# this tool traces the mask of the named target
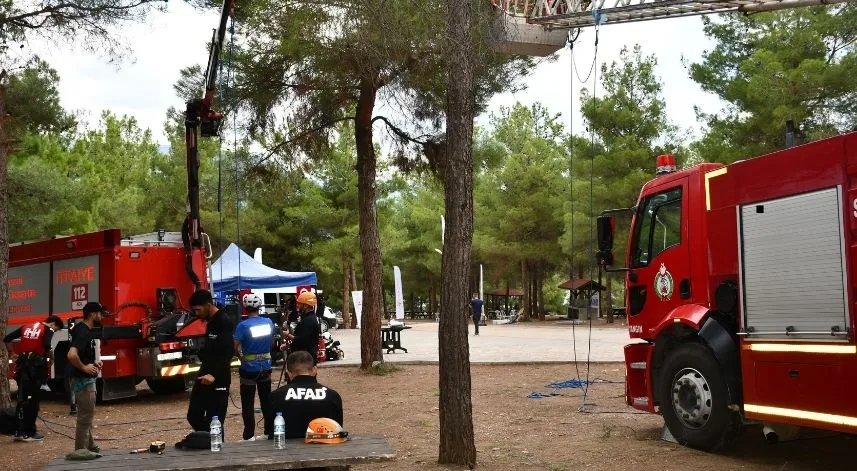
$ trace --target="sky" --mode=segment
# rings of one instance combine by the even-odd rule
[[[180,109],[184,106],[172,89],[181,69],[194,64],[204,65],[208,55],[207,43],[218,21],[219,11],[200,13],[183,2],[168,2],[166,12],[152,15],[146,24],[125,25],[120,35],[134,52],[117,65],[110,65],[101,57],[62,45],[33,41],[22,51],[38,54],[57,70],[61,80],[59,89],[63,106],[78,113],[84,123],[97,127],[102,110],[110,110],[116,114],[133,116],[143,128],[151,129],[154,139],[164,145],[167,141],[162,128],[170,105]],[[678,18],[610,26],[609,22],[601,28],[597,64],[616,61],[623,46],[630,48],[639,42],[645,55],[655,54],[658,60],[657,73],[664,85],[664,96],[667,106],[665,118],[699,136],[699,127],[693,109],[694,104],[708,112],[717,112],[723,105],[716,96],[703,92],[688,76],[681,58],[692,62],[701,60],[704,51],[713,48],[713,42],[704,36],[700,17]],[[497,95],[490,102],[489,113],[519,101],[527,106],[540,101],[550,112],[561,114],[561,120],[576,133],[583,133],[579,105],[580,89],[592,87],[592,80],[582,84],[570,71],[569,48],[563,48],[555,62],[541,64],[532,75],[520,79],[528,87],[520,92]],[[585,29],[575,44],[575,57],[581,77],[586,78],[594,53],[594,29]],[[486,114],[477,118],[477,125],[487,125],[490,117]],[[572,109],[573,124],[569,118]]]

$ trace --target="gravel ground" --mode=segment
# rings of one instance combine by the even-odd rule
[[[590,387],[584,412],[577,412],[583,401],[581,389],[560,389],[555,396],[538,399],[527,398],[532,393],[550,394],[549,382],[574,378],[578,375],[573,364],[554,365],[479,365],[472,368],[474,419],[479,468],[490,470],[693,470],[838,470],[855,469],[848,450],[857,443],[856,437],[807,431],[799,441],[768,446],[758,428],[751,428],[733,448],[720,454],[703,453],[658,440],[662,423],[660,416],[638,413],[623,405],[622,364],[593,364],[590,377],[612,382],[597,382]],[[460,466],[446,467],[437,466],[438,412],[437,366],[430,365],[409,365],[385,376],[367,375],[352,367],[326,368],[320,371],[320,380],[340,392],[345,400],[345,428],[352,434],[378,434],[386,436],[398,455],[396,461],[353,467],[357,470],[466,469]],[[96,434],[102,448],[138,448],[153,440],[162,439],[171,446],[190,430],[184,418],[189,393],[158,397],[145,390],[137,398],[99,405],[96,412]],[[56,433],[73,434],[74,418],[67,416],[67,405],[57,398],[45,399],[41,414],[54,425],[38,425],[47,438],[43,443],[14,443],[10,437],[0,437],[1,469],[36,470],[71,449],[73,441]],[[228,442],[240,440],[240,410],[231,404],[225,426]],[[238,404],[237,379],[233,381],[233,404]],[[581,366],[581,376],[586,376],[585,366]]]

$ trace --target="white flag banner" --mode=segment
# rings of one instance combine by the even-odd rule
[[[362,291],[352,291],[352,298],[354,307],[354,311],[356,316],[357,322],[357,328],[359,329],[361,326],[362,304]]]
[[[401,277],[401,272],[399,266],[394,266],[395,299],[396,319],[404,319],[404,308],[403,291]]]
[[[479,299],[483,301],[483,304],[481,308],[481,314],[484,318],[485,311],[484,302],[484,296],[483,273],[483,266],[484,265],[480,264],[480,276],[479,295]]]

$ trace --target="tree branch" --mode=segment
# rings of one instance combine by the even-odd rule
[[[292,138],[281,142],[272,147],[265,156],[251,166],[252,167],[256,167],[267,161],[271,157],[285,146],[295,142],[309,135],[336,124],[340,122],[357,119],[353,116],[347,116],[345,117],[338,118],[303,132]]]
[[[165,0],[137,0],[126,5],[119,4],[88,6],[82,3],[72,2],[65,2],[54,5],[47,5],[38,10],[13,15],[0,19],[0,25],[7,24],[12,24],[19,27],[26,28],[35,29],[45,24],[49,18],[55,18],[74,21],[82,20],[86,18],[95,17],[107,12],[124,13],[146,4]],[[42,15],[48,15],[40,23],[34,24],[28,20]]]
[[[379,121],[383,121],[386,125],[390,131],[391,131],[398,137],[402,140],[418,144],[424,146],[429,144],[429,141],[420,140],[420,138],[427,138],[431,136],[427,135],[422,135],[416,138],[413,137],[400,128],[393,124],[385,117],[380,115],[372,118],[372,123]]]

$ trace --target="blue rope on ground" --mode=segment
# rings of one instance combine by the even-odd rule
[[[535,399],[547,398],[558,395],[555,390],[562,389],[568,389],[573,388],[582,389],[586,386],[597,383],[609,383],[618,384],[625,383],[622,381],[613,381],[596,378],[591,380],[584,380],[576,378],[559,381],[555,381],[545,386],[552,389],[553,393],[546,395],[541,393],[535,392],[527,396],[528,398]]]
[[[593,384],[595,381],[584,380],[578,379],[569,379],[567,380],[554,382],[547,385],[547,387],[554,389],[577,388],[582,388],[587,385]]]
[[[542,394],[537,392],[536,392],[529,394],[527,397],[531,399],[535,399],[548,398],[552,396]]]

